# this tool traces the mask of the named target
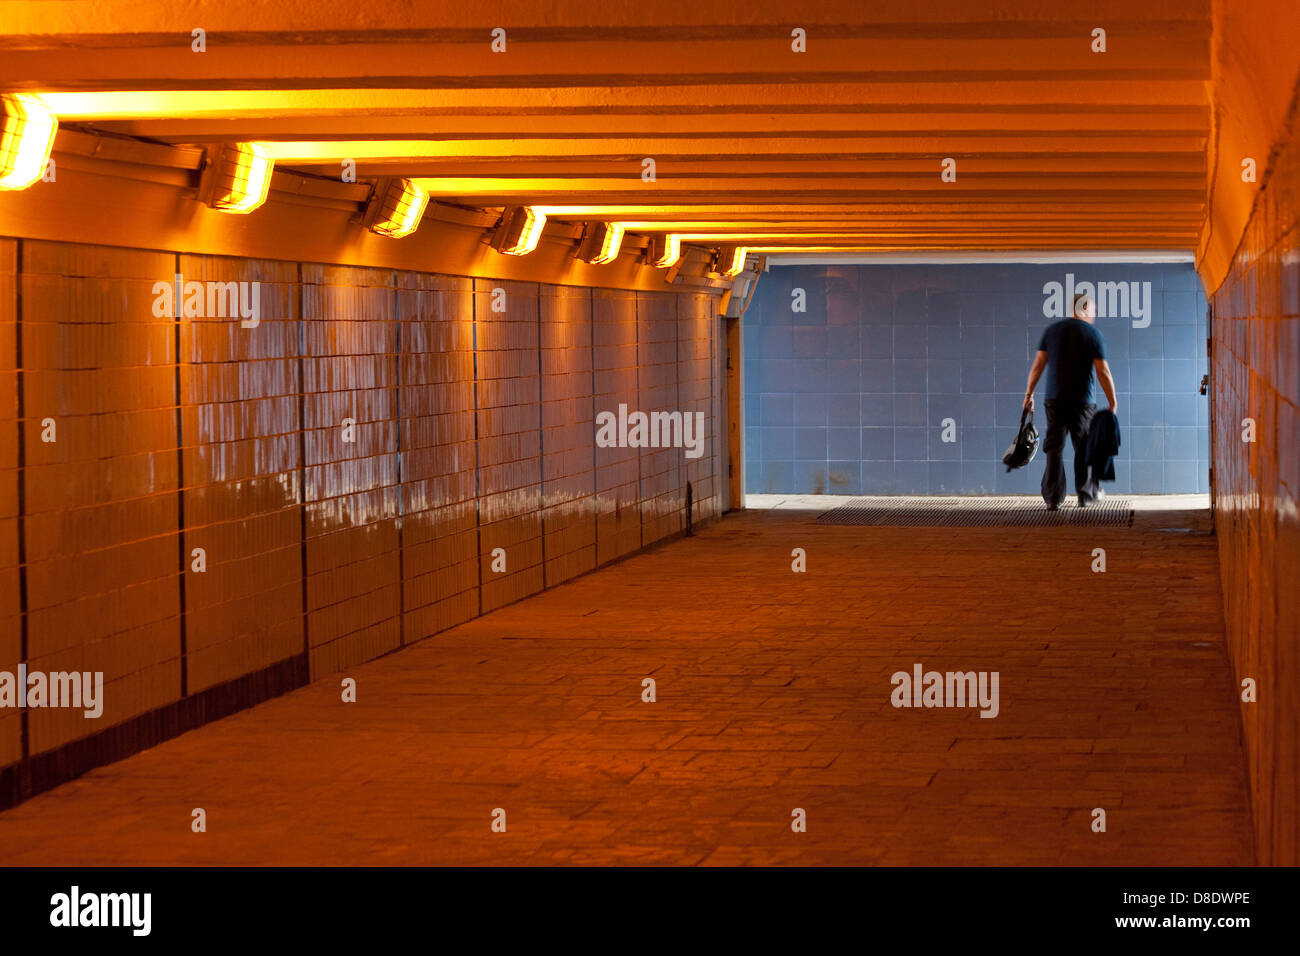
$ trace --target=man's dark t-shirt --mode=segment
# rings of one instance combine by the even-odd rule
[[[1046,328],[1037,349],[1047,352],[1048,360],[1044,398],[1078,406],[1094,403],[1093,376],[1093,360],[1105,358],[1103,337],[1091,323],[1075,318],[1068,318],[1056,322]]]

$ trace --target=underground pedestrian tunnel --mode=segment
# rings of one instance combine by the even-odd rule
[[[1300,144],[1297,140],[1300,16],[1290,1],[1150,0],[826,3],[361,5],[325,0],[297,5],[6,3],[0,19],[0,860],[7,864],[741,863],[1245,865],[1297,864],[1297,494],[1300,487]],[[1080,289],[1094,295],[1117,387],[1123,444],[1109,498],[1048,517],[1037,494],[1042,465],[1003,469],[1039,336]],[[891,675],[997,675],[996,706],[899,705]]]

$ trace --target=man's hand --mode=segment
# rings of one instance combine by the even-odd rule
[[[1035,357],[1028,376],[1024,401],[1022,407],[1030,412],[1034,410],[1033,392],[1048,362],[1048,357],[1046,352],[1040,349],[1036,352]]]
[[[1098,380],[1108,401],[1111,413],[1118,413],[1118,399],[1112,373],[1106,359],[1099,358],[1094,360],[1094,365]]]

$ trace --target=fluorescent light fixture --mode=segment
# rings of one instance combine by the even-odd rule
[[[681,256],[681,238],[679,234],[671,233],[651,236],[647,251],[647,261],[651,266],[659,268],[668,268],[677,263]]]
[[[746,247],[738,246],[718,250],[715,259],[715,272],[725,278],[736,278],[744,268],[747,251]]]
[[[382,180],[376,184],[364,218],[367,228],[380,235],[392,238],[400,238],[411,234],[417,229],[429,201],[429,194],[424,189],[407,179],[393,178]]]
[[[267,197],[274,162],[266,148],[257,143],[235,143],[221,145],[210,149],[200,182],[199,198],[213,208],[225,212],[243,214],[250,212],[264,203]]]
[[[577,253],[577,257],[591,264],[605,264],[615,261],[618,257],[625,231],[622,224],[598,221],[588,224]]]
[[[38,98],[29,94],[7,94],[0,97],[0,189],[9,190],[25,189],[41,178],[49,159],[58,124],[57,119]]]
[[[493,240],[493,247],[502,254],[519,256],[532,252],[536,247],[546,224],[546,215],[533,207],[525,206],[507,207]]]

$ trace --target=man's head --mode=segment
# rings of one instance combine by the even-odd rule
[[[1073,314],[1075,318],[1091,323],[1093,323],[1095,318],[1095,303],[1092,297],[1086,293],[1075,296],[1073,304]]]

